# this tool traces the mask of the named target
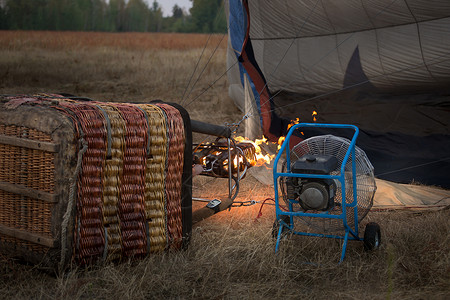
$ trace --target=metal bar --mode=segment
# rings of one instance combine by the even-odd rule
[[[276,174],[280,177],[288,177],[307,178],[312,178],[331,179],[339,179],[343,176],[341,175],[331,175],[315,174],[311,174],[293,173],[278,173]]]
[[[281,238],[283,227],[284,227],[283,222],[280,222],[280,227],[278,231],[277,239],[275,249],[275,253],[277,253],[277,251],[278,251]]]
[[[292,224],[293,216],[306,217],[314,217],[334,219],[341,219],[345,230],[345,236],[331,235],[314,233],[298,232],[294,231],[293,233],[299,235],[331,238],[344,239],[344,243],[340,263],[344,259],[348,240],[361,240],[358,236],[358,228],[355,233],[347,224],[346,207],[350,207],[354,206],[355,212],[355,224],[357,224],[356,192],[356,185],[355,178],[353,178],[353,202],[347,205],[346,201],[345,170],[345,166],[351,154],[352,156],[352,170],[355,175],[355,145],[359,130],[356,126],[352,125],[338,124],[324,124],[316,123],[312,124],[302,123],[293,126],[289,131],[274,161],[273,173],[276,211],[276,219],[279,220],[281,215],[286,215],[290,217]],[[354,133],[349,147],[342,162],[340,175],[327,175],[305,174],[293,174],[290,170],[290,163],[289,146],[290,138],[295,129],[300,127],[319,127],[342,128],[354,129]],[[279,204],[278,177],[316,178],[327,178],[336,179],[341,182],[342,196],[342,213],[338,215],[331,215],[327,213],[321,213],[317,214],[298,212],[292,212],[291,204],[289,206],[290,212],[282,211]],[[277,169],[279,160],[284,150],[286,153],[287,173],[279,173]],[[274,252],[278,251],[281,234],[283,227],[281,223]],[[349,238],[349,233],[354,237]]]
[[[194,201],[205,202],[209,202],[213,199],[209,199],[199,198],[193,197],[192,200]]]
[[[304,217],[317,217],[321,218],[338,219],[343,219],[344,217],[344,215],[342,213],[338,215],[332,215],[325,213],[317,213],[319,214],[312,213],[296,212],[292,212],[280,211],[279,215],[295,216]]]
[[[359,235],[359,223],[358,225],[359,220],[358,220],[357,191],[356,166],[356,162],[355,145],[352,150],[352,170],[353,190],[353,197],[354,211],[353,210],[354,216],[354,229],[357,236]]]
[[[339,264],[342,263],[345,257],[347,244],[348,239],[349,235],[349,231],[346,230],[344,238],[344,242],[342,248],[341,257],[339,263]]]
[[[239,183],[241,178],[240,177],[240,164],[239,155],[240,155],[238,150],[237,147],[234,148],[235,154],[236,152],[237,166],[237,180],[236,184],[233,188],[233,189],[238,187],[237,186]],[[243,151],[241,154],[244,156],[244,155]],[[235,146],[237,145],[234,143]]]
[[[227,139],[228,151],[228,169],[229,175],[228,179],[229,185],[229,198],[232,198],[232,162],[233,164],[232,160],[231,145],[231,141],[228,137]]]
[[[335,235],[331,235],[316,233],[308,233],[304,232],[292,231],[293,234],[305,236],[314,237],[330,238],[339,239],[345,239],[345,236]],[[362,239],[357,239],[353,237],[349,236],[348,239],[348,240],[352,240],[359,241]]]
[[[59,151],[59,145],[53,143],[34,140],[4,135],[0,135],[0,143],[3,144],[9,145],[26,148],[45,151],[55,153]]]
[[[211,124],[199,121],[193,120],[191,120],[191,125],[193,133],[194,132],[206,134],[215,136],[220,137],[231,138],[231,130],[227,127]]]

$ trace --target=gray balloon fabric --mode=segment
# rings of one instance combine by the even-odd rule
[[[253,0],[248,2],[250,18],[250,35],[256,60],[263,73],[272,92],[280,90],[305,94],[317,94],[337,90],[367,81],[379,91],[402,91],[448,88],[450,80],[450,0],[341,0],[313,0],[301,1]],[[239,68],[231,68],[229,76],[232,96],[242,89]],[[228,61],[230,66],[237,59],[230,54]],[[229,47],[231,53],[242,50]],[[235,101],[242,103],[242,99],[234,97]]]
[[[450,188],[450,0],[304,0],[300,1],[260,0],[228,0],[226,7],[228,18],[229,32],[227,61],[228,67],[229,95],[245,114],[243,74],[249,74],[260,116],[251,116],[262,119],[261,124],[265,133],[276,127],[278,120],[299,118],[301,122],[312,122],[311,111],[318,111],[317,122],[356,124],[362,130],[358,145],[366,151],[375,168],[375,173],[380,178],[405,183],[415,181]],[[256,88],[262,81],[268,90],[269,98]],[[246,69],[243,54],[253,63],[253,70]],[[325,132],[310,132],[310,136]],[[262,106],[270,100],[270,106]],[[270,113],[270,118],[263,120]]]

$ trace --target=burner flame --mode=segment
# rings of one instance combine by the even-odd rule
[[[298,118],[294,119],[296,120],[291,120],[287,127],[287,131],[288,130],[293,126],[300,123],[300,119]],[[279,150],[281,149],[281,145],[282,145],[285,139],[285,136],[281,136],[278,140],[278,145],[277,150]]]
[[[263,154],[263,150],[261,149],[260,145],[264,144],[268,145],[269,144],[268,140],[264,137],[261,139],[255,139],[255,141],[250,140],[241,136],[237,136],[239,137],[235,137],[235,140],[240,143],[242,142],[247,143],[251,143],[255,149],[255,159],[250,161],[251,166],[266,166],[266,168],[275,157],[275,155],[268,154]]]
[[[236,142],[241,143],[241,142],[246,143],[251,143],[255,149],[255,159],[250,161],[251,166],[264,166],[268,169],[268,166],[275,157],[276,155],[272,155],[268,153],[263,154],[263,149],[259,146],[264,145],[269,145],[270,142],[264,137],[260,139],[255,139],[255,141],[250,140],[247,138],[240,136],[235,137]],[[291,120],[287,127],[287,131],[293,126],[300,123],[300,119],[296,118],[295,120]],[[285,139],[285,136],[281,136],[276,143],[278,144],[277,149],[280,150],[281,146]],[[300,133],[303,135],[303,132]]]

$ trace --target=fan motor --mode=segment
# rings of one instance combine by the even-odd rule
[[[326,211],[334,207],[334,199],[336,192],[336,185],[333,179],[305,178],[290,177],[287,181],[287,195],[289,199],[295,199],[305,211],[310,210],[315,210]],[[328,155],[318,155],[306,154],[298,159],[292,166],[291,172],[299,174],[317,174],[328,175],[337,168],[338,161],[336,157]]]

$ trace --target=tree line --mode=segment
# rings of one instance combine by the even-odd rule
[[[172,9],[172,16],[163,17],[162,8],[156,0],[149,5],[145,0],[0,0],[0,30],[52,30],[79,31],[142,32],[180,32],[225,33],[227,29],[226,19],[222,0],[190,0],[194,3],[189,11],[185,11],[176,4]]]

